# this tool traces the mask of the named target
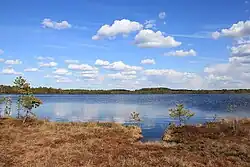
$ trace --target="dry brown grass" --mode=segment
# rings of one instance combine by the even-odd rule
[[[250,143],[249,130],[241,136],[222,135],[220,138],[213,139],[208,137],[197,138],[183,144],[172,145],[165,142],[154,142],[142,143],[137,141],[140,136],[140,129],[133,127],[128,128],[118,124],[110,123],[57,123],[44,121],[32,120],[23,125],[21,120],[11,119],[0,119],[0,167],[4,166],[9,167],[13,166],[20,167],[24,166],[37,167],[73,167],[84,166],[88,167],[97,166],[108,166],[112,167],[133,166],[141,166],[146,167],[155,166],[190,167],[205,167],[203,166],[214,167],[232,166],[246,167],[250,166]],[[242,127],[250,129],[250,121],[246,121]],[[193,134],[200,134],[195,131],[195,133],[186,133],[187,139],[191,139]]]

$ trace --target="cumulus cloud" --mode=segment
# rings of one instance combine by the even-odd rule
[[[7,60],[6,59],[5,64],[11,65],[15,65],[22,64],[22,61],[21,61],[17,59],[15,60]]]
[[[156,27],[156,21],[154,20],[146,20],[144,24],[144,28],[147,29],[155,29]]]
[[[79,74],[81,75],[76,75],[76,77],[80,77],[84,79],[85,80],[94,80],[98,78],[99,71],[97,70],[99,69],[95,69],[93,70],[81,71]]]
[[[82,71],[81,74],[98,74],[100,72],[98,70],[95,70],[91,71]]]
[[[160,12],[158,16],[159,16],[160,19],[165,19],[166,15],[166,13],[164,12]]]
[[[89,71],[94,71],[98,70],[98,68],[91,66],[87,64],[69,64],[68,67],[68,69],[74,70]]]
[[[231,63],[238,64],[250,64],[250,56],[247,56],[243,57],[233,57],[229,58],[229,62]]]
[[[26,72],[36,72],[40,70],[37,68],[27,68],[23,70]]]
[[[231,37],[235,38],[240,37],[245,37],[250,35],[250,22],[248,19],[247,21],[243,22],[245,21],[240,21],[237,23],[232,25],[230,28],[226,29],[222,29],[221,31],[217,31],[213,33],[212,32],[212,37],[215,39],[217,39],[221,37]]]
[[[109,77],[113,79],[124,80],[130,80],[136,78],[136,75],[126,75],[119,72],[119,73],[112,74],[108,74],[108,78]]]
[[[176,47],[182,44],[180,43],[182,42],[177,42],[173,37],[169,36],[165,37],[163,33],[160,31],[155,32],[151,30],[147,29],[145,30],[141,30],[135,37],[135,43],[138,47],[145,48],[167,48]]]
[[[147,69],[149,70],[144,70],[144,73],[147,79],[147,81],[151,81],[151,83],[156,84],[163,85],[161,86],[166,86],[174,88],[181,88],[185,87],[186,88],[190,88],[195,89],[200,88],[204,86],[204,82],[202,78],[198,75],[194,73],[186,72],[180,72],[173,69]]]
[[[246,38],[242,37],[244,38],[240,38],[236,40],[236,44],[239,45],[246,44],[250,44],[250,37],[244,37]]]
[[[4,62],[5,60],[1,58],[0,57],[0,62]]]
[[[98,75],[94,73],[81,73],[81,77],[89,79],[93,79],[97,78]]]
[[[45,75],[44,78],[49,78],[56,79],[54,80],[58,83],[69,83],[73,82],[71,79],[65,76],[59,75]]]
[[[110,64],[109,61],[107,61],[98,59],[95,61],[95,65],[104,66],[108,66]]]
[[[69,83],[74,82],[69,78],[65,77],[61,77],[57,79],[56,82],[59,83]]]
[[[237,57],[250,56],[250,44],[241,44],[243,45],[233,46],[231,49],[231,54],[233,57]]]
[[[78,64],[79,62],[79,60],[65,60],[65,63],[68,64]]]
[[[58,30],[67,29],[72,27],[71,24],[70,24],[66,21],[57,22],[50,20],[52,19],[46,18],[42,21],[43,28],[50,28]]]
[[[166,53],[163,54],[166,56],[177,56],[181,57],[188,56],[196,56],[197,55],[196,51],[195,51],[192,49],[188,50],[190,51],[179,50],[173,51]]]
[[[39,62],[39,66],[42,67],[56,67],[57,65],[57,63],[55,62],[50,62],[46,63],[42,62]]]
[[[4,52],[1,48],[0,51],[0,55],[4,54]]]
[[[145,60],[141,60],[141,64],[156,64],[154,59],[143,59]]]
[[[215,74],[223,75],[227,74],[227,73],[229,70],[231,66],[229,65],[231,64],[225,63],[223,64],[217,64],[209,66],[210,67],[205,67],[204,70],[205,73],[213,74],[217,73]]]
[[[70,72],[66,69],[62,68],[60,68],[56,69],[53,73],[59,75],[72,75],[72,72]]]
[[[4,68],[1,73],[7,75],[22,75],[22,73],[21,72],[17,72],[11,67],[7,67],[9,68]]]
[[[226,76],[217,76],[213,74],[211,74],[206,77],[208,80],[217,81],[229,81],[233,80],[232,77]]]
[[[250,85],[250,75],[248,75],[250,70],[250,55],[249,44],[242,44],[237,46],[233,46],[231,49],[231,55],[227,63],[215,64],[205,67],[204,70],[205,74],[207,74],[206,78],[208,83],[209,84],[214,86],[212,87],[221,88],[248,88]]]
[[[40,56],[36,57],[36,59],[41,61],[44,60],[48,60],[53,61],[55,59],[52,57],[47,57]]]
[[[142,67],[136,66],[131,66],[126,64],[121,61],[116,61],[118,62],[114,62],[108,65],[103,67],[103,68],[111,70],[122,71],[137,71],[142,70]]]
[[[106,24],[101,27],[97,32],[98,33],[91,38],[94,40],[98,40],[104,38],[113,38],[117,36],[118,35],[125,35],[125,36],[132,32],[134,32],[142,29],[143,27],[144,26],[139,23],[134,21],[126,20],[128,19],[124,19],[120,20],[115,20],[113,24],[112,25],[108,25]]]
[[[136,75],[138,73],[135,71],[124,71],[122,72],[121,73],[121,74],[126,75]]]
[[[160,76],[164,76],[163,75],[167,76],[178,77],[182,77],[184,74],[180,72],[174,71],[176,70],[168,69],[147,69],[149,70],[144,70],[144,74],[150,76],[150,75],[153,76],[158,76],[156,75]]]

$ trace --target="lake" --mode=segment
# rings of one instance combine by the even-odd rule
[[[130,113],[134,111],[139,113],[142,120],[140,124],[143,132],[144,140],[160,140],[166,128],[167,128],[170,122],[177,121],[169,118],[168,108],[174,108],[176,104],[180,103],[184,104],[186,108],[196,113],[195,116],[189,120],[189,123],[202,123],[206,121],[211,121],[215,113],[220,118],[232,116],[245,117],[250,117],[250,94],[205,94],[199,95],[195,94],[155,95],[150,94],[148,95],[35,95],[42,100],[44,104],[33,110],[39,118],[48,118],[53,121],[111,121],[126,124],[130,124]],[[15,102],[17,95],[7,95],[12,97]],[[16,115],[14,108],[12,114]],[[16,106],[13,103],[13,108]]]

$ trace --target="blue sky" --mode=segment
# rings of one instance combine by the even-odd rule
[[[26,0],[22,1],[2,0],[0,4],[0,84],[11,84],[13,79],[18,75],[22,75],[35,86],[46,86],[66,88],[109,89],[118,88],[135,89],[145,87],[154,87],[161,86],[173,88],[204,89],[239,88],[250,88],[250,75],[249,71],[250,59],[250,23],[249,18],[250,2],[243,0],[212,0],[208,1],[194,0],[157,0],[153,1],[147,0],[128,0],[124,1],[106,0],[77,0],[73,2],[68,0],[46,0],[40,1]]]

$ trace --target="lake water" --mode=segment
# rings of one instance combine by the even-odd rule
[[[214,115],[217,114],[220,118],[229,116],[248,117],[250,116],[250,94],[244,95],[228,95],[224,94],[216,95],[218,94],[208,95],[193,95],[187,94],[183,95],[177,94],[179,95],[35,95],[42,100],[44,104],[34,110],[38,117],[43,118],[48,118],[54,121],[112,121],[126,124],[130,122],[130,113],[134,111],[139,113],[142,120],[140,125],[142,129],[144,138],[143,140],[160,140],[169,123],[177,120],[172,120],[169,116],[168,108],[174,108],[177,103],[183,103],[188,110],[195,112],[195,116],[189,120],[189,123],[200,123],[212,120]],[[14,102],[16,98],[15,95],[7,95],[12,97]],[[16,115],[14,108],[12,114]],[[13,108],[16,106],[13,103]]]

